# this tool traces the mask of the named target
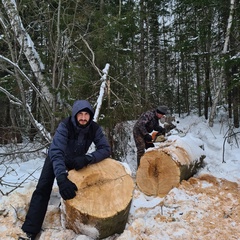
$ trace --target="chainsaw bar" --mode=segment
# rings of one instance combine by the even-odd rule
[[[187,136],[186,135],[186,133],[181,130],[180,130],[176,128],[173,130],[177,132],[173,133],[175,132],[172,132],[167,136],[172,135],[177,135],[181,137]]]

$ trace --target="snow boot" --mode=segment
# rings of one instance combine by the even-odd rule
[[[25,233],[21,234],[22,235],[18,237],[18,240],[34,240],[36,237],[36,235],[34,234],[23,232]]]

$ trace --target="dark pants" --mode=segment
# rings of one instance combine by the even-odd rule
[[[151,147],[154,147],[154,144],[152,143],[147,143],[144,139],[144,137],[138,129],[134,127],[133,132],[134,139],[137,150],[137,166],[138,168],[140,164],[140,160],[144,153],[145,153],[145,149],[147,149]]]
[[[26,232],[34,234],[38,234],[40,232],[46,213],[54,181],[55,177],[53,170],[52,162],[51,161],[49,157],[47,157],[44,164],[38,183],[34,192],[33,193],[30,203],[28,213],[27,213],[25,221],[22,227],[23,231]]]

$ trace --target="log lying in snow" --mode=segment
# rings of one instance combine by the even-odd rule
[[[81,233],[91,237],[94,239],[100,239],[105,238],[116,233],[121,233],[124,231],[130,208],[134,187],[134,183],[130,175],[126,171],[123,165],[115,160],[108,158],[98,163],[91,165],[78,171],[72,170],[69,173],[69,179],[77,185],[78,189],[77,195],[74,199],[68,200],[63,202],[63,216],[66,228],[73,229],[77,234]]]
[[[205,157],[204,152],[197,142],[187,140],[185,141],[181,138],[177,138],[172,141],[168,141],[163,143],[159,143],[159,145],[146,152],[142,157],[140,161],[140,165],[137,171],[136,178],[136,182],[140,190],[147,195],[163,197],[174,187],[177,187],[182,180],[186,180],[195,174],[200,167],[202,166],[203,160]]]

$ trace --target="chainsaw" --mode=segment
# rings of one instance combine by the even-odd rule
[[[164,135],[158,132],[154,131],[152,134],[152,143],[157,142],[162,142],[166,141],[168,136],[174,135],[178,135],[178,136],[182,137],[186,136],[186,133],[185,133],[181,130],[175,128],[173,132],[169,132],[165,134],[167,135]]]
[[[153,132],[152,135],[152,140],[153,144],[155,142],[163,142],[167,140],[167,138],[162,134],[158,132]]]

